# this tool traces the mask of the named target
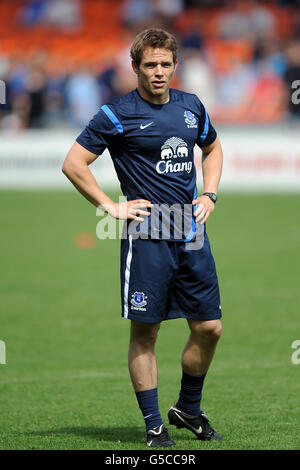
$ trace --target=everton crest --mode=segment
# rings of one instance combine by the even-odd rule
[[[142,308],[146,306],[147,304],[147,296],[142,292],[135,292],[132,296],[131,300],[131,304],[135,307],[138,308]]]
[[[187,110],[187,111],[184,112],[185,121],[187,125],[188,128],[197,128],[197,120],[192,112]]]

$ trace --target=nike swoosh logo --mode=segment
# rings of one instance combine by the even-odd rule
[[[152,435],[157,435],[161,434],[163,425],[164,424],[160,425],[158,430],[156,431],[153,429],[150,431]]]
[[[142,125],[141,123],[140,128],[141,130],[142,128],[142,130],[146,128],[152,124],[153,124],[153,121],[151,122],[146,125]]]
[[[187,422],[174,410],[174,412],[178,418],[188,426],[197,434],[201,434],[202,432],[202,428],[200,425],[199,428],[196,428],[191,425]]]

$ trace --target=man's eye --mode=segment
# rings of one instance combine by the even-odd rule
[[[144,67],[150,69],[155,68],[157,64],[153,63],[148,63],[144,65]],[[173,65],[170,63],[165,63],[160,65],[164,68],[169,68]]]

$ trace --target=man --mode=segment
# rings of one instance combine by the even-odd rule
[[[134,236],[129,224],[128,237],[121,241],[121,270],[122,316],[131,320],[131,330],[128,360],[131,379],[146,425],[146,441],[148,446],[170,446],[175,444],[169,435],[160,414],[157,395],[157,370],[154,348],[161,321],[176,318],[186,318],[190,329],[190,335],[182,355],[182,378],[178,401],[168,412],[169,423],[190,430],[201,440],[223,439],[210,425],[200,406],[203,383],[221,333],[221,315],[218,282],[214,263],[204,225],[214,208],[222,166],[222,153],[221,146],[203,105],[196,96],[169,87],[177,65],[177,48],[175,38],[165,30],[149,29],[138,34],[131,48],[132,66],[138,81],[137,88],[115,102],[103,106],[74,143],[64,162],[63,171],[79,191],[96,206],[100,206],[115,218],[132,220],[141,227],[140,236]],[[127,202],[117,203],[112,201],[99,187],[88,167],[105,148],[109,149],[123,192],[127,198]],[[171,235],[164,239],[162,222],[148,225],[153,209],[164,205],[171,207],[190,208],[191,229],[184,232],[183,237],[175,236],[175,226],[179,216],[175,214],[171,224]],[[193,148],[197,143],[203,150],[203,194],[197,198],[196,173],[193,161]]]

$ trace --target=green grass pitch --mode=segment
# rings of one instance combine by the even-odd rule
[[[119,240],[97,240],[94,246],[84,249],[74,245],[74,237],[81,232],[95,233],[98,218],[95,208],[74,191],[2,191],[0,195],[1,217],[1,303],[0,339],[6,343],[6,364],[0,364],[0,449],[145,449],[144,423],[133,392],[127,368],[127,356],[129,321],[120,318]],[[299,281],[300,199],[298,195],[221,195],[207,226],[220,281],[223,315],[223,334],[205,384],[202,405],[212,424],[226,438],[221,442],[200,442],[189,431],[168,427],[178,450],[219,449],[300,449],[299,426],[300,366],[292,363],[292,342],[300,338],[299,316],[300,294]],[[162,324],[156,348],[159,368],[159,396],[161,413],[167,424],[167,412],[178,396],[180,377],[180,357],[188,331],[184,320],[173,320]]]

